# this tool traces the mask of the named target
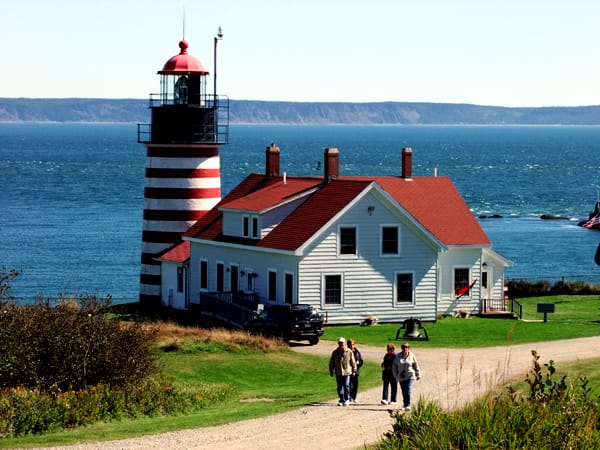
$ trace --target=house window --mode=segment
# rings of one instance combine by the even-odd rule
[[[177,292],[182,293],[184,290],[184,267],[178,265],[177,270]]]
[[[216,264],[216,289],[219,293],[220,292],[224,291],[224,264],[220,262]]]
[[[246,272],[246,288],[247,292],[253,292],[254,290],[254,274],[252,271],[247,269]]]
[[[285,303],[288,304],[293,304],[294,290],[294,275],[291,273],[286,273],[285,276],[285,288],[284,286],[285,294]]]
[[[249,235],[249,218],[248,216],[244,216],[243,219],[243,235],[244,237],[248,237]]]
[[[413,303],[413,273],[397,273],[396,276],[396,303]]]
[[[324,301],[325,305],[342,305],[342,279],[341,275],[325,275],[325,284]]]
[[[399,231],[397,226],[384,226],[381,230],[381,253],[385,255],[397,255],[399,252],[399,238],[398,240]]]
[[[342,255],[356,255],[356,227],[341,227],[339,232],[340,240],[340,244],[339,253]]]
[[[239,267],[236,265],[231,265],[230,268],[230,291],[235,292],[239,291]]]
[[[456,293],[469,286],[469,268],[454,268],[454,292]]]
[[[254,238],[258,238],[258,219],[257,217],[253,217],[252,220],[252,237]]]
[[[277,275],[276,271],[270,270],[269,269],[268,276],[268,299],[271,301],[275,302],[277,299]]]
[[[482,273],[481,284],[482,288],[487,289],[488,287],[488,273],[487,271],[483,271]]]
[[[208,261],[206,260],[201,260],[200,263],[200,289],[205,290],[209,289],[208,288]]]

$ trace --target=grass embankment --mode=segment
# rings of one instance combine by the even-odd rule
[[[15,439],[0,440],[0,448],[31,447],[43,445],[63,445],[80,441],[115,439],[187,428],[208,426],[248,418],[264,416],[289,409],[335,398],[335,385],[327,371],[327,358],[296,353],[276,341],[250,336],[242,332],[226,332],[179,327],[162,324],[158,345],[165,375],[174,377],[174,385],[182,388],[199,383],[231,384],[235,394],[223,402],[187,414],[168,417],[156,417],[97,424],[77,429]],[[595,296],[563,296],[527,299],[523,300],[523,321],[515,321],[471,318],[467,319],[442,319],[434,323],[424,323],[431,340],[414,343],[420,347],[451,347],[458,348],[481,347],[595,336],[599,334],[599,297]],[[384,347],[387,342],[395,340],[398,324],[381,324],[369,327],[350,326],[328,327],[323,338],[333,340],[340,336],[353,337],[358,344]],[[600,359],[560,365],[559,372],[575,377],[584,373],[589,380],[593,396],[600,392]],[[361,377],[361,390],[380,385],[379,364],[366,362]],[[548,323],[541,322],[543,315],[536,312],[536,304],[541,303],[556,303],[556,313],[548,315]],[[541,355],[543,362],[551,359],[553,355]]]

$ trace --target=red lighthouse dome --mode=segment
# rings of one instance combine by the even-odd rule
[[[189,54],[187,51],[189,44],[185,39],[179,42],[180,53],[174,56],[167,61],[161,71],[157,73],[163,75],[174,74],[195,74],[208,75],[209,73],[203,66],[200,60]]]

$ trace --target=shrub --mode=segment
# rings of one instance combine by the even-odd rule
[[[562,280],[552,284],[545,280],[532,282],[527,280],[519,279],[515,280],[509,280],[506,284],[509,298],[523,298],[556,295],[581,295],[600,294],[600,285],[595,285],[581,281],[570,281]]]
[[[0,390],[0,438],[13,437],[90,424],[96,422],[169,414],[186,413],[226,400],[233,395],[233,389],[226,384],[212,385],[203,384],[192,386],[185,385],[175,388],[171,380],[158,377],[147,379],[127,389],[114,389],[106,385],[100,385],[77,391],[68,391],[52,395],[38,391],[21,388]]]
[[[461,409],[449,412],[444,411],[436,404],[419,401],[411,414],[393,413],[395,420],[392,430],[374,447],[380,449],[478,448],[532,449],[543,448],[560,448],[579,449],[600,448],[600,411],[597,399],[590,399],[587,378],[581,377],[573,384],[564,374],[556,380],[557,371],[552,361],[544,365],[545,370],[539,362],[539,355],[533,350],[533,368],[524,381],[529,387],[529,393],[520,393],[511,387],[497,395],[492,394],[481,398]]]
[[[54,307],[41,301],[29,306],[21,306],[14,304],[3,304],[0,313],[0,389],[21,387],[51,393],[82,390],[90,386],[105,384],[115,387],[123,387],[159,373],[158,357],[153,350],[155,329],[135,323],[124,324],[116,319],[110,319],[102,313],[104,305],[110,304],[110,298],[97,301],[93,296],[81,296],[79,305],[76,301],[63,299]]]

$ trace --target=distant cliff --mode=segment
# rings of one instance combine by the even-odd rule
[[[230,100],[230,123],[237,124],[447,124],[564,125],[600,125],[600,106],[514,108],[465,104],[397,102],[354,103],[344,102],[302,102]],[[113,122],[150,123],[150,115],[147,100],[129,99],[87,99],[83,98],[53,99],[0,98],[0,122]]]

